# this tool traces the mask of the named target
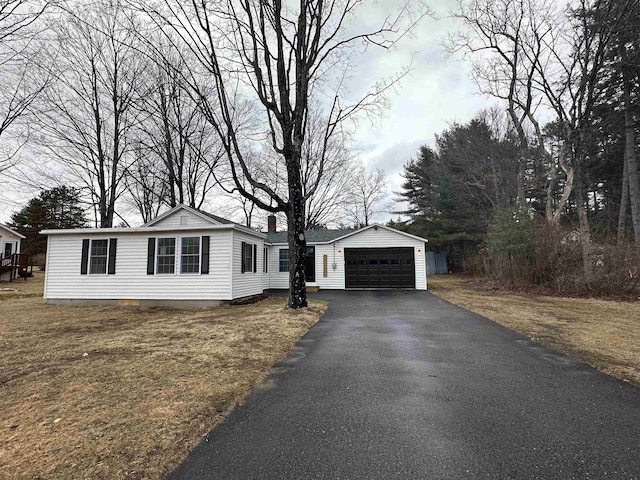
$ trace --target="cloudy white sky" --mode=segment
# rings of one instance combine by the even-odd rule
[[[456,7],[457,0],[439,0],[428,2],[436,18],[424,18],[412,36],[404,38],[393,50],[387,52],[378,50],[372,51],[363,60],[363,71],[376,77],[382,77],[393,71],[398,71],[405,65],[412,64],[412,71],[403,80],[396,92],[390,96],[391,106],[386,115],[373,126],[363,122],[358,130],[356,146],[362,152],[360,156],[370,169],[382,169],[385,173],[389,184],[390,196],[400,189],[402,166],[415,155],[420,145],[427,144],[433,147],[435,135],[443,131],[453,122],[467,122],[481,110],[495,104],[495,100],[489,99],[478,94],[476,85],[469,78],[471,64],[460,56],[450,57],[442,45],[448,34],[455,32],[458,26],[453,19],[448,18],[450,10]],[[386,4],[396,4],[396,0],[385,0],[377,3],[380,9]],[[385,215],[377,220],[386,220],[393,215]]]
[[[360,122],[357,129],[354,146],[369,169],[380,169],[385,172],[389,185],[389,199],[393,198],[393,192],[398,191],[402,180],[400,176],[403,164],[413,157],[421,144],[434,145],[434,135],[440,133],[453,122],[466,122],[482,109],[496,102],[477,94],[477,88],[469,78],[470,64],[460,57],[448,57],[441,44],[448,34],[456,30],[457,24],[448,17],[449,11],[456,6],[456,0],[432,0],[428,3],[436,18],[425,17],[410,37],[403,38],[392,50],[370,49],[360,57],[353,71],[352,82],[356,90],[360,84],[364,89],[371,85],[372,80],[384,78],[410,64],[413,69],[401,82],[395,92],[389,93],[389,107],[383,117],[377,119],[373,124],[366,120]],[[11,214],[32,197],[34,192],[25,191],[10,195],[14,202],[7,202],[6,184],[5,191],[0,194],[0,222],[7,223]],[[360,16],[358,21],[379,22],[385,13],[398,5],[398,0],[374,0],[365,11],[366,18]],[[394,215],[386,214],[374,220],[385,221]]]

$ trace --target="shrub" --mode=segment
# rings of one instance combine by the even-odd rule
[[[500,278],[508,277],[512,283],[519,282],[530,282],[531,270],[530,265],[534,251],[533,219],[527,210],[518,206],[513,207],[497,207],[488,226],[486,246],[488,255],[488,266],[491,272],[492,276]]]
[[[579,234],[569,226],[552,225],[541,218],[535,219],[528,227],[525,220],[524,227],[513,218],[509,218],[502,212],[495,215],[490,228],[486,247],[480,250],[468,263],[470,273],[481,276],[487,276],[499,281],[508,281],[512,284],[527,285],[535,285],[561,292],[585,292],[612,295],[626,295],[640,293],[640,248],[629,238],[619,242],[613,234],[598,236],[598,242],[593,242],[595,280],[588,288],[584,280],[581,241]],[[523,234],[529,227],[531,245]]]

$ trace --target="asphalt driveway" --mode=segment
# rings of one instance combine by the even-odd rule
[[[169,478],[174,479],[479,479],[640,479],[640,390],[547,349],[480,316],[450,304],[426,292],[392,291],[323,291],[313,296],[331,301],[326,314],[299,343],[292,355],[250,396],[245,406],[236,409],[223,424],[214,429]]]

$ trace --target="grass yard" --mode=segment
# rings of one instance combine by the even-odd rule
[[[578,359],[608,374],[640,386],[640,302],[634,302],[518,294],[501,290],[490,290],[479,286],[469,278],[452,275],[429,276],[429,288],[433,293],[450,302],[482,315],[506,327],[517,331],[540,343]]]
[[[272,299],[250,305],[228,306],[212,309],[125,309],[114,307],[81,307],[46,305],[42,299],[43,274],[25,282],[3,283],[0,287],[20,288],[20,292],[0,293],[0,478],[94,479],[159,478],[179,463],[193,446],[236,405],[242,402],[253,386],[265,377],[273,363],[285,357],[294,344],[323,314],[326,304],[314,301],[307,310],[291,311],[284,309],[284,299]]]

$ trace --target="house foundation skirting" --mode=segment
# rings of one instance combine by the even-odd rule
[[[227,300],[178,300],[156,299],[46,299],[47,304],[66,305],[89,306],[101,305],[127,307],[158,307],[181,308],[207,308],[216,307],[221,305],[231,303]]]

